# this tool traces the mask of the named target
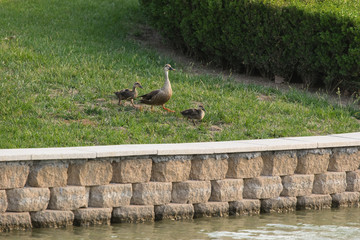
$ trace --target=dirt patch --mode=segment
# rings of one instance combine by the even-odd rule
[[[88,119],[84,119],[72,120],[65,120],[67,119],[63,120],[65,123],[65,124],[69,125],[73,123],[80,123],[81,125],[88,126],[96,126],[97,124],[97,123]]]
[[[271,96],[261,94],[257,96],[257,99],[260,101],[272,101],[275,99],[273,98],[275,97]]]
[[[48,95],[49,97],[54,98],[60,96],[67,95],[74,96],[78,94],[79,92],[78,90],[74,88],[71,88],[66,90],[64,89],[49,89],[49,93],[50,92]]]
[[[116,131],[124,133],[128,132],[126,131],[128,130],[124,127],[114,127],[113,129]]]
[[[208,129],[212,132],[219,132],[223,130],[221,127],[214,125],[213,125]]]

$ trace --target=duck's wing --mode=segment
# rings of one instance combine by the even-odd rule
[[[186,109],[188,110],[181,111],[181,114],[186,117],[193,118],[199,115],[200,114],[198,109]]]
[[[129,92],[131,90],[129,89],[125,89],[115,92],[116,95],[120,95],[125,92]]]
[[[139,96],[139,97],[143,98],[141,100],[151,101],[156,95],[160,93],[160,89],[156,90],[155,90],[149,93]]]
[[[133,97],[133,92],[129,89],[124,89],[118,92],[115,92],[115,95],[124,99],[127,99]]]

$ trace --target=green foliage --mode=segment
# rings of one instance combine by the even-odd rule
[[[297,0],[240,0],[236,1],[228,0],[153,0],[140,0],[142,7],[154,25],[167,37],[177,45],[198,56],[225,66],[250,73],[256,69],[268,77],[281,76],[290,81],[296,77],[301,78],[307,85],[322,84],[328,90],[332,91],[339,86],[353,90],[359,89],[360,85],[360,5],[358,0],[341,1],[337,0]]]

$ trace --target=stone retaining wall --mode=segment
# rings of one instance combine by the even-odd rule
[[[360,198],[360,133],[345,134],[314,138],[313,137],[209,143],[154,145],[133,145],[93,147],[51,149],[5,149],[0,151],[0,231],[38,227],[65,227],[69,225],[87,226],[88,225],[130,222],[134,223],[167,219],[177,220],[204,217],[219,217],[231,215],[245,215],[276,212],[285,212],[303,209],[319,209],[335,207],[358,207]]]

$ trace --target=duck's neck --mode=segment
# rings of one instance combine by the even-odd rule
[[[165,80],[164,84],[162,88],[162,90],[167,91],[172,91],[171,86],[169,79],[169,75],[168,77],[169,72],[166,70],[165,71]]]
[[[132,90],[134,98],[136,98],[138,95],[138,93],[135,86],[134,85]]]

